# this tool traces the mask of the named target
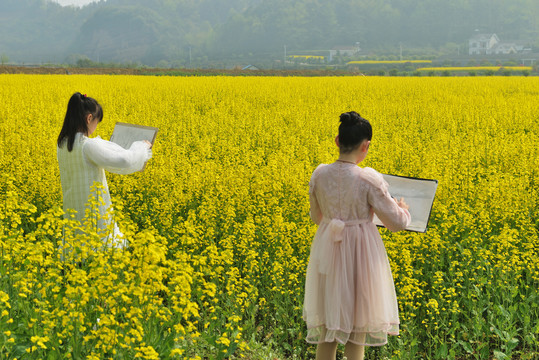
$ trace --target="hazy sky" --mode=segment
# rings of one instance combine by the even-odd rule
[[[97,0],[52,0],[62,5],[71,5],[82,6],[90,3],[95,1]]]

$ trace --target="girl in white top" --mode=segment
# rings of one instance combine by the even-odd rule
[[[82,221],[89,206],[90,195],[97,196],[91,191],[92,185],[97,184],[102,186],[101,195],[102,201],[99,206],[100,217],[105,218],[106,213],[111,211],[111,201],[104,170],[120,174],[128,174],[142,169],[146,161],[150,159],[152,155],[150,142],[144,141],[134,142],[129,150],[99,137],[89,138],[103,118],[103,110],[96,100],[78,92],[69,99],[67,110],[62,129],[57,140],[57,157],[59,165],[63,197],[63,207],[66,219],[74,211],[75,219]],[[122,234],[114,223],[114,235],[103,240],[112,241],[111,246],[122,247],[126,244],[120,240]],[[105,219],[98,224],[99,228],[105,229],[109,221]]]
[[[383,242],[376,226],[372,221],[374,212],[387,228],[393,231],[403,230],[411,220],[408,207],[402,199],[398,202],[391,197],[388,191],[388,185],[380,174],[371,168],[361,168],[357,166],[367,155],[372,135],[371,124],[354,111],[340,115],[339,135],[335,139],[340,153],[336,163],[319,165],[313,173],[309,185],[311,218],[319,226],[312,244],[306,279],[303,315],[307,325],[307,342],[318,344],[316,359],[336,359],[337,343],[345,344],[345,355],[349,360],[364,359],[364,345],[377,346],[387,344],[387,335],[397,335],[399,330],[398,306],[390,266]]]

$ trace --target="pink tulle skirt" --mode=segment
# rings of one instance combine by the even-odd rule
[[[358,345],[377,346],[386,344],[388,335],[398,335],[399,331],[398,305],[390,266],[385,248],[378,230],[370,219],[353,221],[324,220],[320,225],[313,241],[306,277],[303,317],[306,322],[308,331],[306,341],[310,343],[337,342],[344,344],[349,341]]]

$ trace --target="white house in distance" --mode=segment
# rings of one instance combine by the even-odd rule
[[[531,52],[531,48],[525,48],[525,46],[516,42],[501,42],[496,34],[476,34],[469,39],[469,55],[500,55],[519,54]]]
[[[483,55],[490,54],[495,45],[499,43],[500,41],[496,34],[476,34],[469,39],[469,55]]]
[[[348,57],[353,56],[359,53],[361,49],[360,50],[359,42],[354,46],[336,46],[329,50],[329,56],[328,61],[331,62],[334,58],[335,57],[341,55],[339,56]]]

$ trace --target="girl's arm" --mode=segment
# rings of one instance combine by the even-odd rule
[[[404,230],[408,226],[411,221],[411,217],[404,203],[402,203],[403,208],[397,202],[389,193],[387,183],[379,173],[379,177],[368,193],[368,201],[375,213],[387,229],[394,232]]]
[[[142,169],[146,161],[152,157],[152,152],[149,144],[142,141],[137,141],[132,144],[130,148],[126,150],[119,145],[115,143],[98,138],[93,138],[86,141],[83,146],[83,153],[88,160],[110,172],[121,174],[129,174]]]
[[[314,193],[314,191],[313,191],[309,193],[310,203],[310,216],[313,222],[319,225],[322,219],[322,215],[318,202]]]
[[[312,175],[309,184],[309,188],[310,210],[310,216],[313,222],[319,225],[321,221],[323,216],[315,193],[315,185],[317,174],[320,168],[324,166],[324,164],[320,164],[315,170]]]

